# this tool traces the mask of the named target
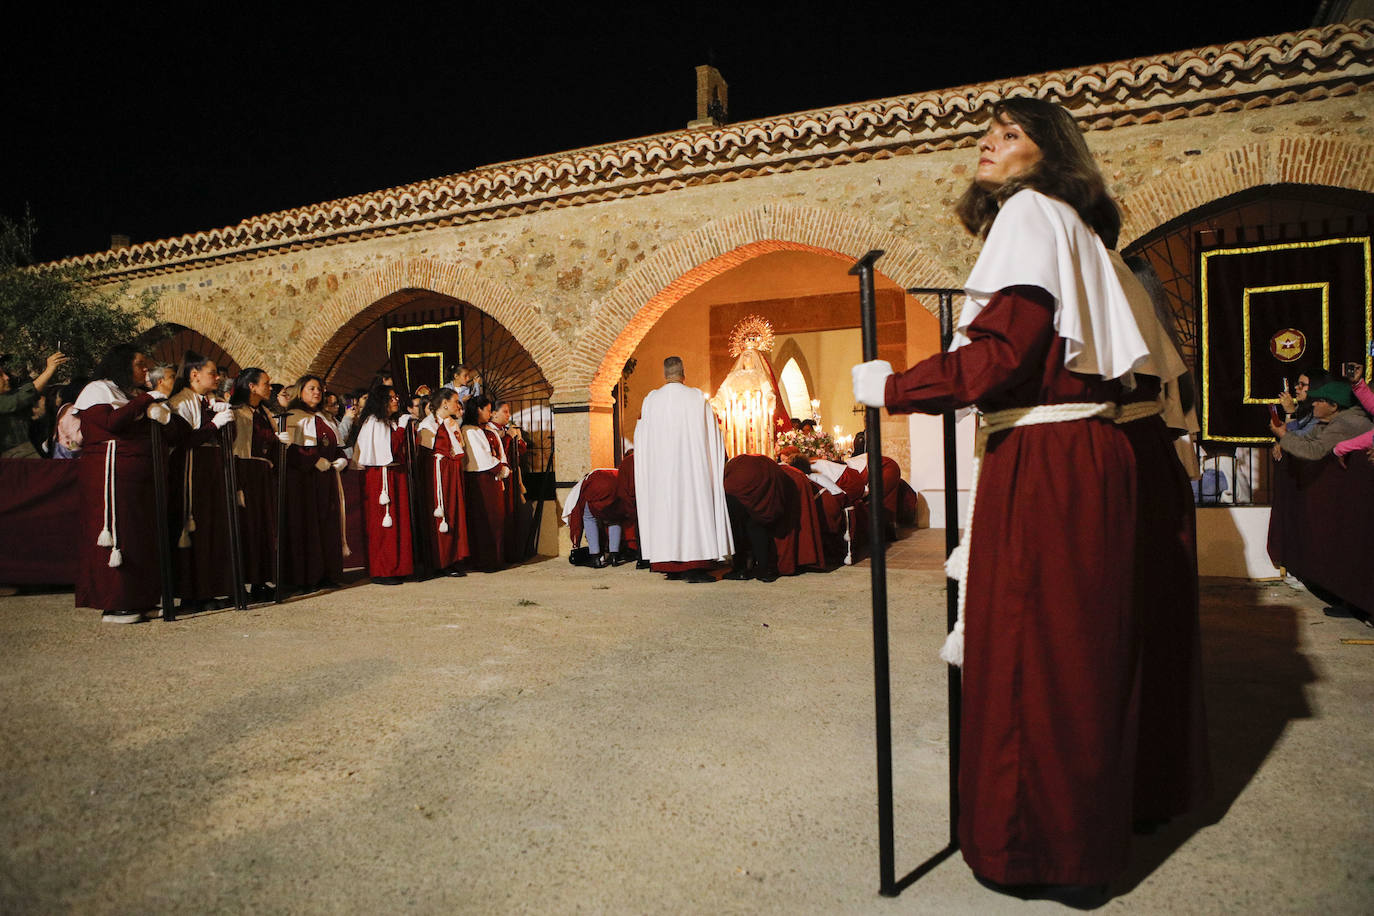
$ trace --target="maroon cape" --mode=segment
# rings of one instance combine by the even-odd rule
[[[1126,436],[1112,421],[1092,419],[1011,428],[990,438],[981,466],[966,595],[959,834],[962,853],[976,874],[1001,883],[1100,884],[1118,876],[1126,865],[1131,832],[1137,732],[1136,675],[1140,644],[1132,592],[1136,507],[1136,461]],[[1070,373],[1064,366],[1064,341],[1054,333],[1052,296],[1036,287],[1013,287],[996,294],[968,330],[970,345],[934,356],[888,380],[885,401],[893,412],[937,412],[976,403],[984,410],[1067,402],[1120,402],[1120,387],[1099,378]]]
[[[394,463],[386,467],[370,467],[366,469],[365,508],[368,543],[369,577],[401,577],[410,575],[414,568],[410,518],[408,479],[405,472],[406,438],[404,427],[395,427],[391,435],[391,447]],[[389,500],[388,506],[380,503],[384,478]],[[388,511],[392,522],[390,526],[384,524]]]
[[[175,446],[171,449],[169,491],[170,523],[177,598],[194,601],[227,597],[234,592],[231,562],[228,507],[225,494],[223,455],[219,446],[219,432],[211,422],[212,412],[203,405],[201,427],[193,430],[185,420],[175,413],[165,428]]]
[[[249,584],[260,585],[276,580],[276,472],[274,459],[280,446],[265,410],[255,410],[252,415],[252,442],[250,448],[251,458],[235,458],[235,468],[240,498],[239,513],[244,581]]]
[[[145,413],[153,399],[146,393],[139,393],[128,403],[116,409],[108,405],[96,405],[79,412],[84,447],[77,461],[81,506],[74,550],[78,559],[75,583],[75,605],[113,612],[147,610],[157,607],[161,602],[150,432],[151,423]],[[123,563],[116,567],[108,566],[113,549],[97,546],[106,507],[104,487],[107,451],[109,441],[114,441],[114,528]]]
[[[741,455],[728,460],[724,472],[724,488],[727,496],[738,500],[752,520],[769,528],[773,540],[778,574],[793,575],[805,566],[818,567],[824,564],[820,521],[814,501],[812,485],[800,471],[779,464],[771,458],[757,455]],[[737,550],[749,542],[744,532],[736,531]]]
[[[317,445],[311,446],[292,445],[288,449],[286,464],[286,543],[284,581],[291,585],[312,586],[324,581],[341,582],[344,566],[341,497],[342,488],[338,474],[331,469],[322,472],[316,467],[320,457],[331,463],[344,454],[333,432],[322,420],[315,423]]]
[[[464,471],[466,516],[471,555],[475,568],[484,571],[501,570],[507,561],[505,549],[508,499],[505,488],[511,481],[501,479],[500,472],[505,465],[498,465],[486,471]],[[497,434],[488,429],[484,429],[493,454],[499,455]]]
[[[803,567],[820,568],[825,565],[821,522],[814,493],[814,486],[800,470],[787,466],[779,466],[790,488],[784,516],[775,528],[774,544],[777,552],[778,572],[783,575],[791,575],[801,571]]]
[[[441,424],[436,432],[433,450],[423,450],[420,465],[426,472],[428,486],[425,491],[431,496],[425,506],[431,543],[431,552],[435,559],[435,569],[443,570],[458,564],[470,555],[464,491],[463,452],[460,445],[455,446],[454,435],[458,436],[461,444],[461,433],[454,434]],[[436,483],[443,495],[443,517],[437,517],[433,514],[439,504],[434,492]]]

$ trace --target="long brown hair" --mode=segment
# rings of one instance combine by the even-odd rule
[[[993,120],[998,123],[1016,123],[1042,152],[1042,159],[1025,172],[992,189],[983,189],[973,182],[955,205],[955,213],[971,234],[985,236],[1003,203],[1019,190],[1029,188],[1068,203],[1099,236],[1108,248],[1115,248],[1121,228],[1121,212],[1107,191],[1104,180],[1073,117],[1059,105],[1038,99],[1010,98],[992,104]]]

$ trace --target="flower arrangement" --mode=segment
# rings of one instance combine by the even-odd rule
[[[810,460],[816,458],[833,461],[842,461],[843,458],[835,441],[831,435],[820,431],[806,432],[799,430],[787,430],[778,434],[775,441],[776,448],[779,452],[786,447],[794,447]]]

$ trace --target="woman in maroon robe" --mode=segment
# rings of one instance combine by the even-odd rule
[[[287,476],[285,526],[285,567],[279,588],[310,590],[341,587],[345,558],[351,552],[345,540],[345,504],[340,475],[349,462],[343,452],[340,432],[332,417],[321,408],[325,389],[321,379],[314,375],[304,375],[294,385],[295,397],[289,402],[285,438],[287,445],[286,472]]]
[[[233,590],[230,544],[220,429],[234,421],[228,404],[214,397],[221,377],[215,362],[189,350],[185,355],[168,402],[173,417],[168,429],[171,442],[169,499],[177,596],[186,611],[210,610],[229,606]]]
[[[275,593],[266,583],[276,583],[276,461],[279,445],[266,404],[271,396],[271,380],[267,372],[258,367],[241,370],[235,381],[229,403],[234,407],[235,421],[234,456],[238,494],[242,556],[244,581],[251,586],[251,598],[270,601]]]
[[[103,621],[114,623],[137,623],[160,604],[161,596],[152,466],[150,410],[165,423],[170,413],[145,388],[149,359],[133,344],[113,347],[96,372],[98,380],[85,386],[75,402],[84,446],[77,465],[82,504],[76,546],[78,561],[75,589],[75,605],[103,610]]]
[[[498,435],[511,475],[505,480],[505,508],[506,522],[504,538],[504,554],[507,562],[520,562],[523,558],[525,526],[523,523],[525,502],[523,472],[521,460],[527,448],[520,429],[511,422],[511,403],[507,401],[495,401],[489,427]]]
[[[401,412],[399,397],[390,385],[377,385],[372,389],[353,438],[357,463],[366,468],[365,513],[368,542],[369,575],[374,584],[399,585],[414,569],[408,478],[406,473],[407,445],[406,427],[413,419],[410,414]]]
[[[484,571],[497,571],[506,564],[505,537],[507,505],[505,488],[511,473],[499,437],[489,427],[493,403],[484,395],[476,395],[465,403],[462,431],[465,451],[465,504],[469,542],[474,566]]]
[[[962,853],[980,881],[999,892],[1086,907],[1107,900],[1107,884],[1126,867],[1131,832],[1136,753],[1139,629],[1132,593],[1138,477],[1130,441],[1114,421],[1129,375],[1150,356],[1108,255],[1121,219],[1071,115],[1046,101],[1015,99],[994,104],[992,125],[980,140],[977,176],[957,209],[967,228],[988,238],[972,274],[955,347],[896,375],[880,360],[854,369],[856,399],[898,413],[934,413],[976,404],[985,415],[982,450],[965,543],[951,565],[966,563],[965,622],[954,630],[943,657],[963,665],[959,837]]]
[[[424,507],[429,510],[427,527],[430,535],[436,569],[448,576],[461,577],[466,575],[463,562],[471,553],[468,539],[464,490],[464,472],[465,450],[457,412],[462,408],[457,391],[443,387],[432,399],[433,413],[420,424],[417,443],[422,447],[421,458],[417,465],[426,475],[432,505]]]

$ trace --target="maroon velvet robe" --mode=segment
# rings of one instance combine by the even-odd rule
[[[398,426],[391,431],[392,464],[385,467],[366,467],[365,503],[364,507],[368,540],[369,576],[374,577],[402,577],[410,575],[414,568],[406,458],[406,430]],[[384,506],[379,503],[385,474],[389,495],[389,505]],[[388,509],[392,522],[390,527],[383,525]]]
[[[801,471],[792,466],[780,466],[788,487],[783,517],[775,524],[774,541],[777,556],[778,572],[782,575],[793,575],[807,568],[820,568],[825,565],[822,537],[822,529],[814,495],[813,485]]]
[[[471,553],[468,535],[463,473],[463,451],[460,432],[451,432],[441,423],[435,434],[433,448],[422,452],[421,466],[426,469],[430,498],[425,507],[428,511],[428,527],[436,569],[444,570],[465,560]],[[436,505],[433,492],[436,482],[436,464],[438,483],[443,495],[443,519],[432,515]],[[441,522],[447,522],[448,532],[439,531]]]
[[[319,458],[332,462],[344,455],[333,431],[322,421],[316,421],[316,446],[291,445],[288,449],[286,463],[286,543],[284,580],[288,585],[311,586],[325,582],[339,583],[342,579],[344,566],[342,520],[338,475],[331,469],[321,472],[316,467]]]
[[[252,586],[276,581],[276,477],[275,460],[279,444],[270,419],[264,410],[253,410],[252,418],[251,458],[236,458],[236,474],[241,503],[239,510],[244,581]]]
[[[623,459],[620,469],[595,469],[586,476],[579,491],[578,500],[568,518],[571,541],[575,547],[580,544],[583,533],[583,510],[587,507],[601,524],[621,525],[623,545],[633,548],[637,547],[635,526],[636,514],[634,483],[633,452]]]
[[[495,571],[503,568],[507,560],[505,549],[506,544],[507,504],[506,487],[510,481],[501,479],[501,471],[506,465],[498,464],[487,471],[465,471],[465,504],[469,542],[473,565],[481,571]],[[488,429],[483,429],[493,454],[500,456],[497,434]]]
[[[522,438],[506,432],[509,427],[499,428],[497,435],[506,452],[508,465],[511,470],[510,476],[504,481],[505,519],[503,553],[507,562],[519,562],[523,560],[524,540],[527,531],[524,523],[525,511],[524,485],[521,457],[528,447]]]
[[[81,505],[75,548],[78,559],[75,583],[75,605],[113,612],[151,610],[161,603],[150,433],[151,421],[145,416],[152,399],[145,391],[117,409],[107,405],[96,405],[79,412],[83,446],[77,465]],[[97,546],[105,506],[104,487],[107,441],[115,440],[115,520],[122,565],[109,567],[111,548]]]
[[[173,544],[173,562],[176,572],[176,596],[182,600],[195,601],[232,596],[234,590],[232,573],[228,507],[225,493],[223,456],[220,446],[220,432],[212,423],[208,403],[202,398],[201,427],[195,430],[175,411],[166,429],[171,442],[169,494],[170,534]],[[190,506],[187,513],[188,462]],[[188,521],[194,519],[195,531],[188,530]],[[182,547],[184,531],[189,545]]]
[[[1141,637],[1140,708],[1134,815],[1138,821],[1163,821],[1195,808],[1211,790],[1202,684],[1195,511],[1190,483],[1173,444],[1173,435],[1160,416],[1154,416],[1121,425],[1135,454],[1139,500],[1136,534],[1134,596]],[[1158,380],[1144,377],[1130,400],[1152,400],[1158,392]]]
[[[1137,729],[1136,689],[1139,643],[1132,593],[1136,505],[1136,463],[1127,437],[1111,420],[1095,419],[1017,427],[989,439],[978,485],[966,601],[959,834],[962,853],[976,874],[1001,883],[1100,884],[1125,869],[1131,832]],[[885,401],[893,412],[936,412],[976,403],[984,410],[1067,402],[1120,402],[1120,386],[1065,369],[1064,342],[1054,333],[1052,297],[1036,287],[1014,287],[998,293],[968,329],[970,345],[932,357],[888,380]]]

